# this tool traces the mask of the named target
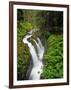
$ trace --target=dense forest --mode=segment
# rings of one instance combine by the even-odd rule
[[[43,71],[41,75],[41,79],[45,79],[62,78],[63,76],[63,12],[59,11],[49,11],[43,10],[45,11],[41,10],[32,10],[18,9],[17,12],[17,80],[26,80],[26,75],[28,67],[29,69],[29,65],[31,58],[31,56],[29,50],[26,45],[22,42],[23,37],[31,30],[35,29],[39,29],[39,31],[34,33],[33,32],[33,36],[34,37],[30,38],[30,42],[31,41],[33,45],[34,43],[31,38],[35,38],[35,40],[37,36],[40,37],[45,48],[45,50],[43,58],[44,68],[43,66]]]

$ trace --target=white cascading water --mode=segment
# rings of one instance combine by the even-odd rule
[[[37,37],[37,41],[33,39],[36,45],[37,49],[37,52],[36,50],[34,46],[33,46],[31,42],[28,41],[28,40],[32,35],[33,31],[31,31],[27,34],[29,35],[27,35],[23,38],[23,42],[28,45],[29,49],[33,62],[33,66],[31,72],[29,76],[29,80],[39,80],[40,78],[40,76],[42,72],[43,66],[43,64],[42,59],[43,61],[44,48],[42,44],[40,39],[38,38]],[[35,31],[34,30],[34,32],[35,32]]]

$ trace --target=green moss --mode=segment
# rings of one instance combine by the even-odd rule
[[[17,30],[17,75],[18,75],[17,79],[20,80],[24,80],[26,77],[26,73],[29,65],[30,59],[30,54],[29,49],[28,49],[26,44],[24,44],[22,40],[23,40],[24,36],[28,33],[27,32],[31,30],[32,26],[30,23],[26,22],[20,22]]]

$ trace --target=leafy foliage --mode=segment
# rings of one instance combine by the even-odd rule
[[[62,35],[52,35],[48,38],[47,42],[48,44],[48,49],[46,51],[44,55],[44,65],[43,72],[41,76],[42,79],[46,79],[55,78],[62,78],[63,76],[63,39]]]
[[[27,70],[30,60],[29,59],[30,55],[29,51],[27,47],[28,46],[24,44],[22,40],[23,40],[23,38],[29,29],[30,30],[32,28],[31,24],[27,22],[23,23],[25,22],[21,23],[23,22],[20,22],[17,30],[17,57],[18,63],[17,61],[17,66],[18,70],[17,68],[18,72],[18,81],[19,79],[22,80],[26,78],[26,74]]]

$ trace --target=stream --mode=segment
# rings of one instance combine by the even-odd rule
[[[44,54],[44,46],[42,45],[42,43],[39,37],[37,37],[37,39],[35,40],[33,39],[34,42],[36,46],[36,49],[35,49],[34,45],[33,46],[31,42],[28,39],[32,37],[32,33],[37,31],[36,30],[33,30],[27,33],[27,35],[23,38],[23,43],[28,45],[29,51],[30,51],[31,57],[32,58],[32,64],[34,65],[32,67],[28,78],[29,80],[39,80],[40,79],[40,76],[43,71],[43,54]],[[37,49],[37,50],[36,50]],[[31,60],[30,61],[31,61]]]

